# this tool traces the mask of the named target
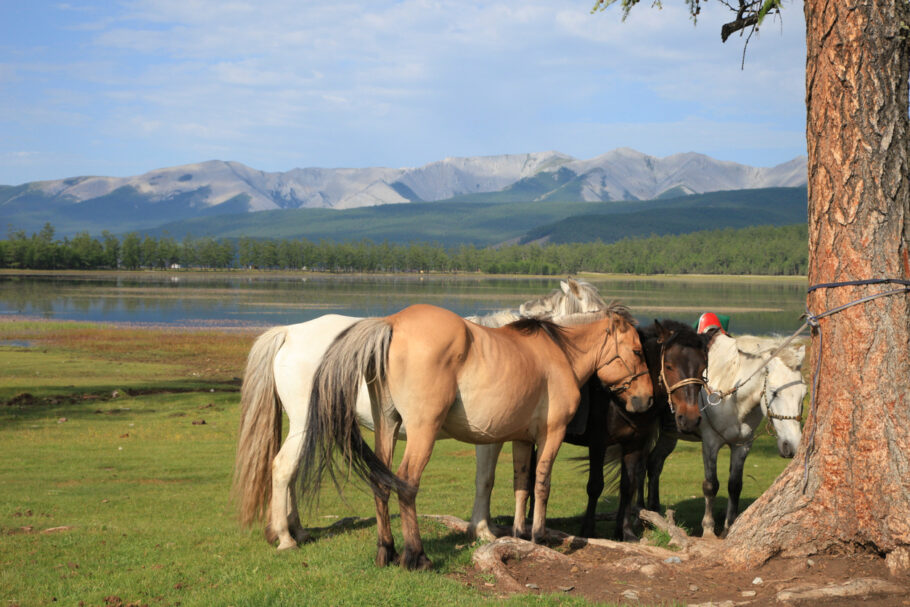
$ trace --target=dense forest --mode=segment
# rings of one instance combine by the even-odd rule
[[[607,244],[600,242],[565,244],[522,244],[480,248],[470,245],[447,247],[434,243],[395,244],[365,240],[354,242],[311,241],[304,239],[269,240],[248,238],[230,239],[157,237],[132,233],[120,237],[104,231],[99,239],[84,232],[70,238],[56,239],[54,227],[47,223],[41,231],[28,235],[23,231],[11,230],[5,240],[0,240],[0,268],[27,269],[121,269],[210,268],[302,269],[338,272],[472,272],[552,275],[584,272],[651,274],[667,273],[797,275],[807,273],[807,226],[803,224],[703,231],[680,235],[627,239]]]

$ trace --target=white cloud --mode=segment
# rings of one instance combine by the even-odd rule
[[[27,141],[29,121],[73,131],[72,156],[77,156],[77,142],[97,139],[119,153],[112,165],[122,166],[126,155],[143,171],[165,163],[198,161],[190,156],[204,149],[269,171],[309,165],[417,165],[447,156],[556,149],[576,155],[609,151],[615,140],[650,153],[735,148],[744,161],[752,148],[758,158],[779,148],[782,161],[801,152],[802,144],[792,134],[803,132],[803,29],[800,3],[785,7],[784,35],[771,23],[751,43],[745,71],[740,70],[741,40],[719,43],[719,27],[726,15],[722,10],[706,10],[694,28],[682,3],[666,3],[663,10],[637,6],[625,23],[615,9],[592,15],[589,0],[486,0],[265,0],[258,2],[203,0],[134,0],[83,13],[76,3],[58,6],[69,40],[57,44],[53,31],[31,33],[41,53],[18,47],[19,56],[0,63],[0,110],[22,118],[20,141]],[[46,137],[47,151],[63,144]],[[104,165],[81,172],[105,173]],[[727,134],[745,133],[738,142]],[[50,165],[48,177],[61,175]]]

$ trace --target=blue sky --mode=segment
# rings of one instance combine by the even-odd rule
[[[681,0],[664,0],[660,11],[644,0],[623,23],[618,7],[591,15],[592,0],[73,0],[66,3],[7,1],[0,3],[0,185],[81,175],[129,176],[157,168],[214,159],[234,160],[268,172],[303,167],[418,166],[447,157],[557,150],[584,159],[622,146],[657,156],[693,151],[747,164],[769,167],[805,153],[804,26],[801,1],[786,2],[782,19],[770,19],[750,44],[742,71],[742,38],[720,43],[720,25],[729,14],[718,2],[708,4],[694,27]]]

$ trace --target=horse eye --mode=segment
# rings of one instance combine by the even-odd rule
[[[643,351],[641,350],[633,350],[633,352],[636,356],[641,357],[643,356]]]

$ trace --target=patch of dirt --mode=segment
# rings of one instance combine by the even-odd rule
[[[862,603],[887,607],[902,607],[910,605],[910,578],[893,578],[880,557],[868,555],[821,556],[797,559],[775,558],[756,570],[736,571],[717,566],[707,567],[693,558],[677,563],[669,563],[589,544],[576,549],[558,550],[571,558],[554,560],[533,556],[505,561],[505,568],[523,589],[518,592],[564,594],[583,597],[592,601],[622,604],[747,605],[777,604],[778,593],[806,585],[818,586],[861,578],[880,579],[905,587],[906,593],[874,595],[865,599],[854,597],[826,597],[822,602],[827,606],[850,606]],[[464,583],[492,596],[505,596],[517,593],[503,578],[484,572],[475,567],[460,576]],[[819,598],[788,601],[792,605],[821,604]]]
[[[723,548],[723,540],[687,538],[670,521],[669,530],[686,549],[675,551],[646,545],[580,538],[548,530],[549,545],[536,545],[526,541],[504,537],[478,548],[473,555],[474,567],[453,577],[489,596],[501,597],[517,594],[563,594],[585,598],[591,601],[625,605],[677,605],[727,607],[759,605],[819,605],[845,607],[860,604],[900,607],[910,606],[910,569],[894,575],[879,555],[862,553],[813,556],[809,558],[775,558],[756,569],[740,571],[719,564],[717,556]],[[432,517],[457,531],[467,523],[448,517]]]

